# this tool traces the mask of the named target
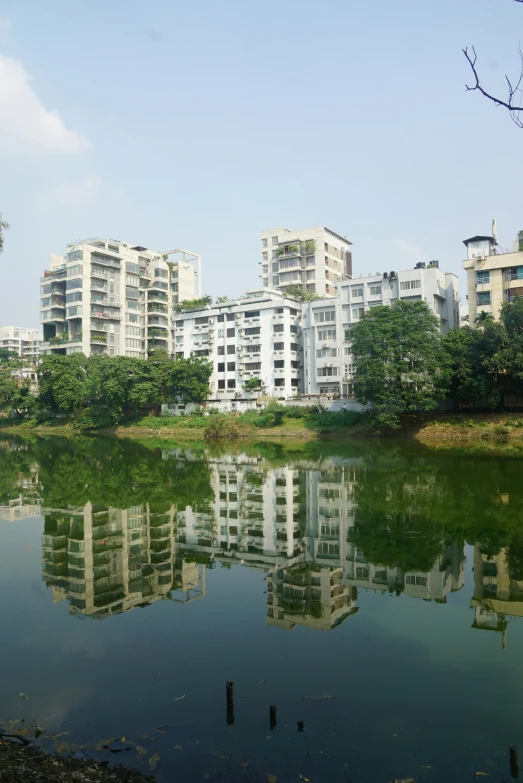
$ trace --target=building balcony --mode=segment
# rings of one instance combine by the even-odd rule
[[[107,284],[101,280],[99,279],[94,279],[92,280],[91,281],[91,286],[90,284],[91,291],[102,291],[107,294],[108,289]]]
[[[56,295],[52,295],[49,297],[44,297],[45,299],[49,298],[49,304],[42,304],[42,310],[45,310],[49,308],[54,307],[65,308],[65,296]]]
[[[103,334],[91,333],[90,338],[90,344],[94,343],[107,344],[107,335]]]
[[[107,280],[109,279],[109,275],[107,271],[91,266],[91,278],[103,279]]]
[[[121,320],[121,315],[119,311],[114,311],[96,308],[91,308],[91,317],[102,318],[110,320]]]
[[[150,314],[156,313],[157,314],[163,314],[167,315],[168,311],[167,305],[163,305],[158,303],[159,304],[149,304],[148,306],[147,313]]]

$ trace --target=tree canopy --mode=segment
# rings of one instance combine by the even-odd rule
[[[351,348],[356,398],[360,403],[371,406],[376,424],[380,427],[394,428],[399,426],[399,414],[404,412],[425,411],[435,408],[438,399],[444,396],[449,382],[449,377],[446,356],[442,350],[438,320],[423,301],[407,302],[400,300],[390,307],[384,306],[373,307],[361,317],[360,321],[351,326],[346,336]]]

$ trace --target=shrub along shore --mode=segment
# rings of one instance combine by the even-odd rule
[[[262,439],[280,440],[374,438],[384,434],[376,431],[366,413],[321,411],[294,406],[287,407],[276,404],[262,410],[239,414],[234,413],[205,415],[201,410],[186,416],[150,416],[130,418],[113,427],[93,430],[79,427],[76,420],[69,421],[66,417],[56,417],[43,421],[35,418],[16,421],[0,419],[0,434],[49,434],[64,435],[97,434],[138,440],[156,438],[168,441],[194,441],[243,440],[254,441]],[[427,445],[450,447],[469,444],[510,445],[516,449],[523,448],[523,413],[446,413],[438,414],[431,413],[404,416],[400,428],[388,433],[387,437],[414,439]]]

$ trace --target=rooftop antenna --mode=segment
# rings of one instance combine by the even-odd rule
[[[493,219],[492,222],[492,235],[494,239],[496,242],[497,244],[497,228],[496,219]]]

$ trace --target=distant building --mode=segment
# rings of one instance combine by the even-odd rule
[[[351,356],[349,347],[346,342],[346,330],[359,321],[363,313],[376,306],[389,306],[400,300],[408,302],[425,301],[438,320],[443,334],[459,324],[459,296],[457,275],[440,271],[438,262],[434,261],[427,267],[421,262],[413,269],[359,277],[338,283],[336,297],[303,304],[304,378],[304,394],[331,394],[349,398],[353,397]]]
[[[301,305],[292,299],[287,299],[283,293],[273,290],[255,290],[238,299],[182,312],[175,316],[173,335],[173,354],[178,357],[201,356],[212,362],[213,370],[210,380],[210,401],[225,402],[229,408],[237,409],[237,401],[247,397],[255,406],[256,392],[246,394],[244,384],[252,379],[260,379],[260,393],[284,399],[301,391],[303,372],[303,358],[301,348]]]
[[[507,638],[507,627],[510,620],[516,617],[523,617],[523,582],[521,569],[509,562],[509,552],[507,548],[501,548],[497,554],[490,556],[484,553],[480,545],[476,544],[474,548],[474,595],[470,605],[475,609],[473,628],[498,632],[502,634],[502,647],[506,648]]]
[[[492,315],[498,321],[502,303],[512,301],[516,294],[523,295],[523,231],[513,243],[511,252],[505,251],[499,245],[495,236],[475,236],[463,241],[467,249],[467,257],[463,262],[463,266],[467,273],[467,282],[470,325],[474,325],[476,317],[483,311]]]
[[[262,231],[261,236],[261,252],[262,284],[264,288],[271,288],[283,291],[290,285],[299,285],[321,296],[336,296],[336,283],[352,277],[352,258],[350,250],[351,242],[344,237],[322,226],[295,231],[284,227]]]
[[[64,355],[81,352],[86,355],[103,354],[146,358],[151,349],[160,348],[172,353],[171,334],[172,305],[185,299],[192,299],[201,295],[201,260],[198,255],[185,250],[157,251],[112,240],[93,238],[69,244],[65,256],[52,255],[50,266],[41,280],[41,320],[43,327],[42,353]]]
[[[43,339],[42,331],[38,329],[14,326],[0,326],[0,347],[16,353],[22,359],[29,365],[35,365],[38,361],[40,349],[40,345]]]

